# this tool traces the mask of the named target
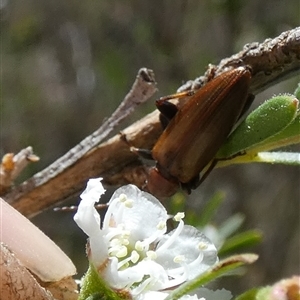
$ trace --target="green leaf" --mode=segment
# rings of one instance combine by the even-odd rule
[[[209,223],[217,211],[218,207],[220,206],[224,199],[224,193],[220,192],[216,193],[215,193],[213,197],[208,201],[202,211],[200,216],[198,218],[197,226],[202,227],[203,227]]]
[[[268,151],[277,148],[298,143],[300,143],[300,114],[298,113],[294,119],[290,124],[277,134],[267,139],[266,139],[264,143],[258,147],[257,147],[250,151],[260,152],[263,151]]]
[[[294,93],[294,94],[299,101],[300,99],[300,83],[298,83],[298,85]]]
[[[222,223],[220,227],[219,225],[219,234],[225,239],[226,239],[239,229],[245,219],[245,216],[239,213],[234,214],[236,215],[231,216]]]
[[[257,288],[252,289],[242,294],[235,298],[235,300],[262,300],[271,299],[270,296],[270,289],[271,289],[268,285],[267,287]]]
[[[269,138],[277,134],[289,125],[295,118],[297,113],[298,103],[299,101],[292,95],[281,95],[272,98],[261,105],[251,113],[245,119],[229,137],[217,153],[216,158],[219,159],[226,159],[255,146],[260,144]]]
[[[254,254],[244,254],[240,255],[236,255],[221,261],[211,268],[204,273],[200,275],[194,279],[185,283],[178,288],[173,291],[165,300],[175,300],[189,293],[195,289],[212,281],[241,266],[255,262],[257,260],[258,256]]]
[[[258,288],[254,288],[254,289],[249,290],[246,292],[242,294],[235,298],[235,300],[257,300],[257,297],[256,297],[259,290]]]
[[[262,234],[260,231],[256,230],[248,230],[250,231],[246,231],[227,239],[221,248],[218,252],[219,256],[224,256],[234,252],[240,251],[246,249],[247,249],[252,246],[256,245],[262,241]]]
[[[300,299],[299,280],[299,276],[291,276],[293,277],[282,279],[270,286],[259,287],[250,290],[242,294],[235,298],[235,300],[252,300],[281,299],[298,300]]]

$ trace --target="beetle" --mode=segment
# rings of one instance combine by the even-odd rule
[[[194,92],[185,92],[160,98],[156,101],[156,105],[160,113],[160,119],[165,128],[149,155],[156,161],[156,166],[150,169],[145,189],[152,194],[160,198],[172,196],[180,187],[188,193],[193,189],[197,188],[217,162],[213,160],[218,150],[225,141],[232,130],[234,126],[251,104],[254,97],[249,91],[251,76],[251,71],[249,67],[241,66],[225,72],[210,81],[198,90]],[[180,107],[168,101],[173,98],[181,97],[187,95],[191,95],[189,100]],[[207,166],[211,162],[205,174],[199,180],[199,175]],[[142,153],[137,149],[137,153]]]

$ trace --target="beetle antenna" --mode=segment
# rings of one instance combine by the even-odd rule
[[[65,206],[63,207],[55,207],[53,210],[56,212],[76,212],[78,210],[78,206]],[[108,207],[108,206],[107,202],[106,204],[99,204],[95,205],[95,208],[98,210],[104,209]]]

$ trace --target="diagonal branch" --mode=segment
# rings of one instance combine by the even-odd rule
[[[36,214],[42,210],[79,193],[83,188],[88,178],[100,176],[104,178],[104,185],[109,186],[117,186],[129,183],[133,183],[142,188],[147,176],[147,168],[135,154],[131,153],[127,144],[121,139],[119,134],[97,146],[84,142],[99,135],[93,134],[48,167],[35,175],[20,185],[13,188],[4,198],[23,214],[30,216]],[[227,59],[223,59],[217,66],[210,65],[205,75],[183,85],[180,90],[194,89],[198,88],[217,75],[231,68],[242,65],[248,65],[252,68],[253,74],[251,85],[251,92],[256,94],[279,81],[300,73],[300,27],[285,32],[273,39],[267,39],[262,44],[254,43],[246,45],[243,50]],[[126,128],[123,132],[130,143],[139,148],[151,149],[162,130],[158,120],[158,112],[155,111]],[[146,93],[147,87],[144,92],[138,94],[140,98]],[[79,150],[87,145],[84,152]]]

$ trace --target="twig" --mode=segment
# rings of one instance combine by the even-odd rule
[[[3,197],[26,216],[31,216],[71,196],[78,194],[84,187],[88,178],[99,176],[103,177],[105,186],[117,186],[132,182],[141,188],[144,184],[147,174],[147,169],[135,154],[131,153],[126,143],[121,139],[119,134],[109,140],[96,147],[91,147],[82,155],[80,144],[71,150],[64,156],[45,169],[15,188]],[[261,44],[256,43],[245,46],[243,50],[229,58],[222,60],[218,66],[209,66],[208,70],[205,75],[182,86],[180,90],[198,88],[206,82],[227,69],[246,64],[253,69],[253,78],[251,84],[251,91],[255,94],[265,89],[279,80],[292,76],[300,70],[300,27],[291,30],[283,33],[275,39],[269,39]],[[158,112],[155,111],[127,128],[123,132],[130,144],[139,148],[151,149],[162,130],[158,118]],[[85,140],[90,139],[88,136]]]
[[[181,87],[179,90],[197,89],[214,77],[230,69],[245,65],[250,66],[252,70],[251,92],[255,95],[278,82],[293,76],[297,73],[299,73],[300,65],[300,27],[295,28],[295,29],[281,33],[279,36],[273,39],[267,39],[262,43],[255,42],[247,44],[242,48],[244,49],[228,58],[222,59],[217,66],[211,65],[210,64],[204,76],[201,76],[193,81],[190,81]]]
[[[28,213],[20,209],[25,215],[35,214],[35,212],[50,206],[56,202],[55,197],[51,199],[51,196],[56,194],[63,198],[68,197],[73,188],[73,180],[60,184],[55,181],[60,180],[61,176],[75,165],[90,151],[96,147],[102,141],[103,141],[116,126],[131,113],[134,111],[135,107],[142,103],[147,101],[156,91],[156,84],[153,71],[149,69],[141,68],[131,89],[115,112],[94,132],[45,169],[38,173],[18,187],[13,189],[12,193],[19,193],[18,190],[23,194],[34,190],[37,192],[36,196],[23,198],[20,205],[28,208]],[[9,181],[5,179],[5,188],[3,192],[8,188],[15,177],[9,176]],[[11,204],[18,206],[14,202]]]
[[[14,181],[29,163],[39,161],[39,157],[34,154],[32,147],[28,147],[23,149],[17,154],[12,153],[8,153],[4,155],[0,164],[0,195],[1,195],[8,191]]]

